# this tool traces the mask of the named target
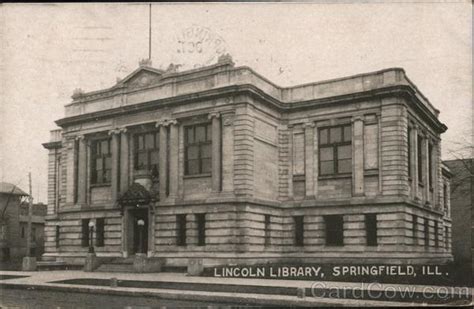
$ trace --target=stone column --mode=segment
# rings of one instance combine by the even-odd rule
[[[226,113],[221,116],[222,120],[222,168],[221,172],[222,178],[222,184],[221,189],[229,195],[234,195],[234,123],[233,125],[235,114],[233,113]]]
[[[424,184],[425,185],[424,189],[425,195],[425,204],[431,204],[431,195],[430,190],[429,175],[431,172],[429,164],[430,159],[429,156],[429,140],[428,135],[425,135],[423,147],[424,149],[424,164],[425,168],[424,175],[425,179]]]
[[[411,196],[413,199],[416,195],[415,188],[417,184],[416,183],[416,162],[415,151],[416,147],[415,140],[416,140],[415,133],[415,129],[410,123],[408,126],[409,130],[408,130],[410,135],[409,140],[410,144],[408,148],[410,150],[408,154],[409,158],[410,166],[408,166],[410,178],[410,186]]]
[[[216,193],[221,191],[221,168],[222,164],[221,155],[221,121],[219,113],[211,113],[208,118],[212,120],[212,191]]]
[[[313,130],[313,140],[314,144],[313,161],[313,192],[315,196],[316,198],[318,194],[318,185],[319,165],[319,138],[318,129],[316,125],[315,126]]]
[[[160,201],[166,200],[167,192],[167,176],[168,178],[167,171],[168,158],[167,139],[167,127],[165,122],[161,122],[156,124],[157,127],[159,127],[159,134],[160,138],[159,143],[159,183],[159,195]]]
[[[427,203],[427,192],[429,191],[427,179],[428,162],[427,157],[427,140],[425,135],[424,132],[420,135],[422,136],[421,147],[422,148],[417,151],[421,151],[421,171],[422,179],[418,180],[423,184],[422,189],[421,196],[423,203]]]
[[[67,140],[67,156],[65,164],[66,164],[66,175],[67,179],[66,184],[66,203],[69,205],[73,205],[76,201],[76,188],[77,184],[76,163],[76,159],[78,154],[77,151],[77,146],[76,148],[77,143],[75,137]]]
[[[83,205],[86,204],[87,188],[87,145],[84,136],[77,137],[78,143],[78,151],[77,184],[77,204]]]
[[[121,128],[120,131],[120,194],[125,193],[128,188],[129,184],[129,136],[126,128]]]
[[[353,166],[352,169],[353,192],[353,196],[364,196],[364,121],[362,116],[357,116],[352,119],[353,126],[352,141]]]
[[[112,202],[114,206],[118,198],[119,186],[119,161],[120,155],[119,142],[120,144],[119,137],[119,129],[109,131],[109,133],[112,137],[111,144],[111,150],[112,154],[111,159],[111,188]]]
[[[169,152],[169,194],[170,198],[177,198],[178,182],[178,171],[179,165],[178,167],[179,145],[179,126],[177,120],[171,120],[167,123],[169,123],[169,132],[170,136],[169,147],[170,147]]]
[[[308,122],[303,125],[305,133],[304,142],[305,140],[305,145],[304,149],[305,153],[305,192],[306,198],[314,197],[314,192],[313,177],[314,169],[313,165],[314,155],[314,126],[315,126],[314,122]]]

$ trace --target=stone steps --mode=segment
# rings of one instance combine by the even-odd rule
[[[65,262],[61,261],[38,261],[36,264],[37,270],[65,270],[73,268],[70,266],[72,265],[67,265]]]
[[[120,272],[131,273],[135,272],[133,268],[133,263],[106,263],[101,265],[96,269],[93,271],[100,272]]]

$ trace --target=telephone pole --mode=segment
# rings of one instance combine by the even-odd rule
[[[31,173],[30,171],[28,175],[29,179],[29,198],[28,211],[27,234],[26,251],[26,255],[23,259],[22,268],[23,271],[32,271],[36,270],[36,258],[31,256],[31,245],[32,217],[32,211],[33,205],[32,188]]]
[[[33,202],[32,191],[32,187],[31,172],[28,174],[29,178],[29,199],[28,210],[27,217],[28,215],[27,227],[27,240],[26,247],[27,253],[26,251],[26,256],[29,257],[31,256],[31,244],[32,220],[32,206]]]

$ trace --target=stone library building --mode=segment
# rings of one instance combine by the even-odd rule
[[[183,267],[198,258],[204,266],[273,263],[443,263],[451,261],[451,224],[447,186],[448,182],[441,161],[441,134],[448,128],[438,120],[439,112],[409,79],[402,68],[390,68],[379,71],[289,87],[279,87],[247,66],[235,66],[230,55],[222,55],[214,65],[178,72],[173,64],[166,71],[153,68],[149,60],[142,61],[136,70],[110,88],[91,92],[76,89],[69,104],[65,105],[65,117],[56,121],[60,129],[51,131],[51,140],[43,145],[49,152],[48,210],[46,219],[44,259],[82,266],[92,244],[97,257],[129,260],[139,253],[149,259],[159,259],[164,267]]]

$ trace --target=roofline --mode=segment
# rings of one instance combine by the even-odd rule
[[[96,112],[68,117],[56,120],[56,124],[61,127],[72,124],[92,120],[104,119],[131,112],[138,112],[150,109],[154,109],[158,105],[164,106],[174,104],[186,104],[198,100],[202,100],[237,92],[249,93],[252,95],[256,95],[276,108],[283,111],[287,111],[304,109],[310,106],[332,104],[356,100],[373,96],[379,96],[398,95],[409,96],[415,103],[415,107],[421,109],[423,116],[435,126],[438,132],[442,133],[446,131],[447,127],[442,123],[416,97],[415,90],[407,85],[394,85],[381,88],[358,92],[349,94],[289,103],[280,101],[252,84],[244,84],[242,85],[233,85],[187,94],[139,103]]]

